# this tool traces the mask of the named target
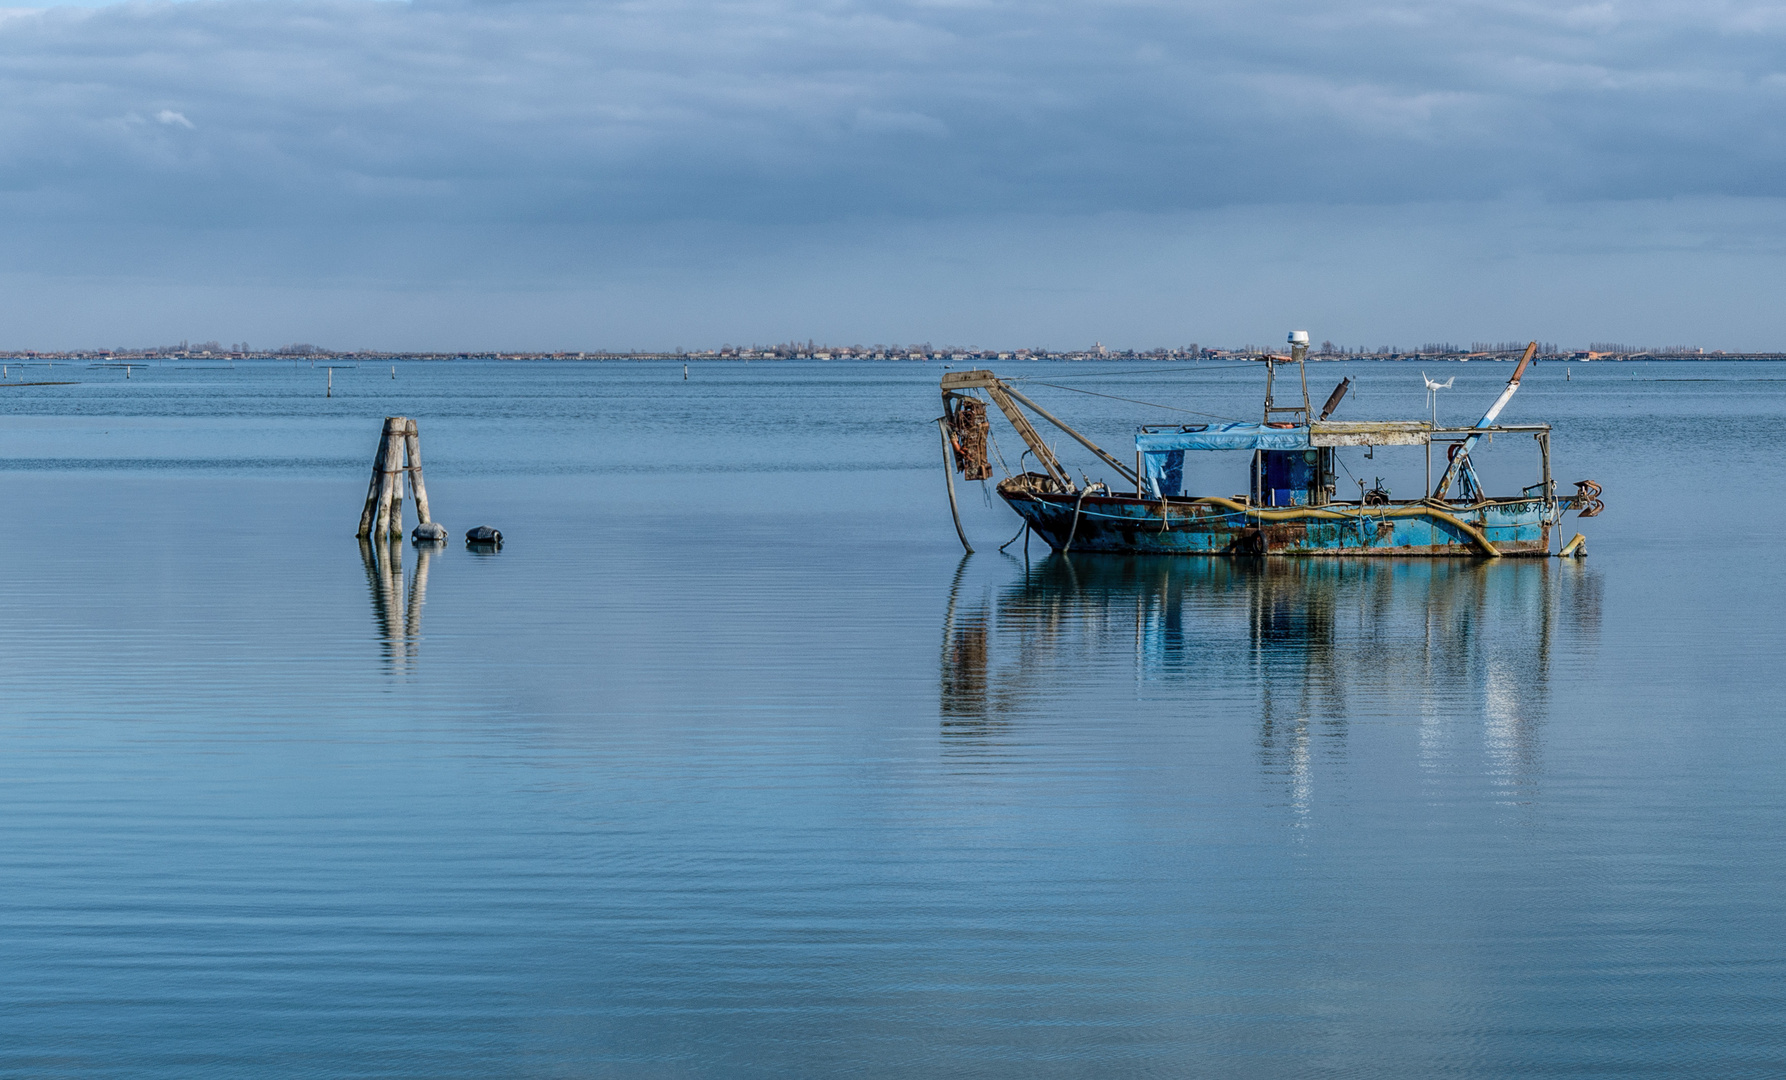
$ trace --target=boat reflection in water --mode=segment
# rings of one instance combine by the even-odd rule
[[[1535,782],[1558,649],[1593,648],[1600,628],[1598,579],[1584,563],[1541,560],[1212,559],[1053,555],[1033,565],[1000,564],[997,579],[982,582],[965,558],[955,577],[944,624],[939,711],[945,743],[960,752],[993,753],[1011,727],[1026,719],[1074,713],[1109,717],[1167,707],[1171,715],[1220,724],[1256,718],[1256,753],[1266,775],[1281,777],[1293,805],[1307,806],[1311,754],[1344,755],[1351,725],[1367,721],[1419,726],[1417,753],[1423,768],[1455,768],[1469,743],[1495,786],[1515,802]],[[1131,672],[1136,693],[1112,698],[1110,688]]]
[[[359,544],[373,606],[375,622],[387,663],[395,670],[403,670],[419,648],[422,609],[425,603],[430,561],[442,544],[437,542],[416,544],[416,568],[406,583],[403,562],[403,543],[400,537],[379,543],[362,537]]]

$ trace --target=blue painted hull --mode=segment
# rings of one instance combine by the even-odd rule
[[[1441,511],[1418,502],[1366,507],[1346,503],[1311,509],[1325,515],[1276,520],[1272,518],[1304,512],[1303,508],[1250,511],[1188,499],[1144,500],[1131,496],[1050,494],[1001,488],[999,494],[1052,549],[1083,553],[1234,555],[1484,556],[1483,538],[1502,556],[1546,556],[1563,505],[1541,498],[1494,500],[1470,506],[1454,504]]]

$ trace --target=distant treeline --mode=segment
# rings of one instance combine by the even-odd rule
[[[244,356],[255,354],[248,342],[238,342],[225,345],[215,340],[199,342],[182,341],[175,345],[134,347],[120,347],[115,350],[102,350],[124,354],[150,357],[157,356],[183,357],[197,355],[223,356],[228,355]],[[282,346],[262,355],[295,356],[329,355],[331,351],[314,345],[301,343]]]
[[[1639,354],[1652,355],[1701,355],[1706,351],[1698,347],[1679,345],[1658,347],[1654,346],[1631,346],[1613,343],[1593,343],[1587,346],[1587,351],[1609,355],[1635,355]]]
[[[1016,359],[1137,360],[1245,359],[1288,353],[1287,344],[1214,348],[1196,344],[1140,350],[1108,348],[1102,345],[1065,349],[1042,346],[1000,350],[925,342],[838,345],[808,340],[772,344],[724,345],[715,349],[550,351],[492,350],[415,352],[359,349],[337,351],[307,342],[254,351],[247,342],[221,343],[216,340],[134,348],[40,351],[0,351],[15,358],[90,359],[226,358],[231,359],[405,359],[582,360],[633,359],[773,359],[1001,361]],[[1493,357],[1518,357],[1528,344],[1522,341],[1429,342],[1408,350],[1399,345],[1347,346],[1327,340],[1310,349],[1310,358],[1333,360],[1352,358],[1399,359]],[[1613,343],[1592,343],[1584,349],[1566,349],[1553,342],[1538,342],[1538,355],[1549,358],[1750,356],[1771,358],[1786,354],[1761,352],[1740,354],[1689,346],[1635,346]]]
[[[1522,354],[1529,343],[1529,341],[1473,342],[1468,347],[1448,342],[1426,343],[1413,350],[1404,351],[1399,345],[1385,345],[1374,348],[1339,346],[1330,341],[1323,341],[1319,348],[1310,350],[1313,355],[1332,357],[1357,356],[1382,356],[1405,355],[1409,352],[1427,356],[1472,356],[1479,355]],[[1538,342],[1538,355],[1560,355],[1563,351],[1555,343]]]

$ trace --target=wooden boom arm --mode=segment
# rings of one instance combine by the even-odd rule
[[[1057,459],[1018,406],[1019,402],[1084,446],[1131,483],[1139,483],[1136,474],[1086,437],[1041,407],[987,369],[945,374],[940,384],[946,398],[951,391],[982,387],[1004,414],[1014,429],[1052,478],[1069,491],[1077,490]]]

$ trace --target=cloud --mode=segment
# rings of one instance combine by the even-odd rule
[[[1761,206],[1786,194],[1786,20],[1772,3],[1656,1],[1544,5],[1525,0],[1037,0],[670,0],[601,2],[429,0],[218,0],[11,12],[0,20],[0,222],[23,238],[13,251],[51,252],[67,273],[115,264],[134,238],[165,266],[168,247],[272,253],[291,273],[344,274],[363,265],[347,255],[425,236],[432,255],[400,273],[422,283],[458,280],[487,264],[579,273],[671,224],[761,243],[767,229],[847,228],[860,221],[932,223],[941,236],[963,221],[1092,219],[1108,213],[1184,221],[1232,207],[1368,207],[1634,203],[1658,221],[1681,199]],[[1757,227],[1781,228],[1771,209]]]
[[[855,131],[873,134],[912,134],[940,138],[945,137],[950,133],[947,125],[934,117],[911,111],[887,111],[864,108],[857,111],[853,126]]]
[[[1275,340],[1292,327],[1355,346],[1541,337],[1573,345],[1627,338],[1719,348],[1777,348],[1786,336],[1776,294],[1786,243],[1786,200],[1707,199],[1560,205],[1464,202],[1373,207],[1284,204],[1167,214],[1027,215],[750,226],[711,222],[657,223],[605,230],[541,226],[369,231],[316,250],[294,234],[164,232],[139,260],[113,257],[110,273],[60,277],[44,273],[77,249],[116,243],[115,230],[95,227],[72,244],[6,245],[20,268],[0,271],[0,336],[15,349],[207,338],[404,348],[670,348],[814,338],[836,342],[932,341],[985,346],[1227,344]]]
[[[1308,2],[941,4],[844,0],[691,0],[662,4],[223,2],[52,10],[0,23],[0,186],[75,193],[112,206],[108,183],[136,189],[120,211],[149,202],[199,218],[262,212],[584,220],[708,216],[744,220],[1007,211],[1181,210],[1281,200],[1389,202],[1536,192],[1560,200],[1782,193],[1786,102],[1778,72],[1786,28],[1761,5],[1596,4],[1557,9],[1517,2],[1458,4]],[[146,97],[179,98],[208,117],[202,136],[173,148],[102,122]],[[195,130],[184,112],[155,112],[161,126]]]

